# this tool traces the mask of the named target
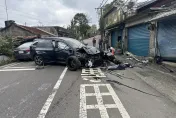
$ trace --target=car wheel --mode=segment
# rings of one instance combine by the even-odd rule
[[[72,56],[68,58],[66,64],[69,70],[74,71],[75,71],[81,67],[81,63],[77,57],[73,56]]]
[[[35,63],[35,64],[40,66],[44,64],[44,61],[42,57],[38,55],[35,55],[34,59]]]

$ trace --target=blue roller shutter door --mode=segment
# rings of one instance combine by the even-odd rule
[[[117,41],[117,32],[116,31],[112,31],[111,36],[111,45],[112,47],[116,47]]]
[[[150,33],[148,29],[147,28],[147,24],[141,24],[143,25],[139,25],[129,28],[128,31],[128,51],[138,56],[148,56],[149,52],[149,45]]]
[[[166,59],[164,60],[169,60],[176,61],[176,24],[175,20],[166,20],[168,21],[163,21],[159,22],[158,27],[158,36],[157,38],[159,51],[162,58]]]

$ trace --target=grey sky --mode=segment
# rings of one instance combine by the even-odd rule
[[[98,24],[98,17],[95,8],[99,6],[102,1],[103,0],[6,0],[7,1],[8,11],[9,20],[16,20],[14,21],[18,23],[24,25],[25,23],[30,26],[45,25],[54,25],[65,26],[65,27],[70,24],[70,21],[76,13],[81,12],[85,13],[89,18],[91,20],[90,23],[93,24]],[[4,20],[6,20],[5,1],[4,3],[5,0],[0,0],[0,27],[4,27]],[[109,3],[113,0],[108,0]],[[140,1],[146,1],[144,0],[137,0]]]

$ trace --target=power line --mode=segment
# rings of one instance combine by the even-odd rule
[[[107,0],[102,7],[104,7],[108,1],[109,0]]]
[[[104,1],[105,0],[103,0],[99,7],[99,9],[102,5]]]

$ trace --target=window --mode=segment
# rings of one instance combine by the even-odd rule
[[[38,47],[43,48],[53,48],[53,46],[51,42],[52,41],[41,41],[38,43]]]
[[[58,42],[58,48],[63,50],[66,49],[64,50],[69,50],[69,48],[66,44],[62,42]]]

